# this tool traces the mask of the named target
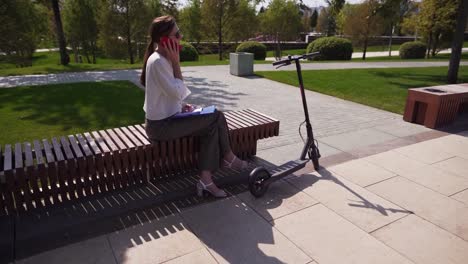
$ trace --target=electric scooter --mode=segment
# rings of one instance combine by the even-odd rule
[[[300,158],[297,160],[290,161],[277,167],[271,172],[262,166],[257,167],[253,170],[251,172],[249,176],[249,189],[252,195],[259,197],[263,196],[267,190],[270,184],[287,176],[305,167],[306,163],[311,160],[316,171],[319,170],[319,163],[320,153],[315,141],[310,121],[304,89],[300,61],[302,59],[310,59],[319,55],[319,52],[315,52],[298,56],[288,56],[287,59],[274,62],[272,66],[278,66],[277,69],[281,67],[289,65],[293,62],[295,62],[298,77],[304,112],[307,134],[307,139],[303,148]],[[299,134],[300,132],[300,126],[299,128]]]

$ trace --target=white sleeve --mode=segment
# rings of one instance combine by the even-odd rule
[[[160,83],[161,89],[164,94],[168,96],[177,98],[178,100],[182,100],[186,98],[191,92],[190,91],[182,80],[174,77],[172,72],[170,68],[165,66],[160,63],[156,64],[158,65],[154,65],[153,73]]]

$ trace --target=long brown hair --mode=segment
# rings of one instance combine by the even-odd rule
[[[176,24],[175,19],[171,16],[162,16],[154,19],[151,24],[149,28],[149,35],[150,39],[146,50],[144,58],[144,62],[140,78],[140,82],[144,87],[146,83],[146,67],[148,59],[155,50],[154,43],[159,43],[161,36],[168,36]]]

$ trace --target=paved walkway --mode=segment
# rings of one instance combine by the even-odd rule
[[[307,168],[287,181],[276,184],[264,199],[253,200],[247,192],[226,199],[183,210],[172,215],[130,226],[118,231],[32,257],[22,263],[156,263],[168,261],[175,263],[214,263],[218,262],[249,263],[466,263],[468,248],[468,166],[468,144],[467,133],[434,139],[428,143],[422,141],[441,133],[421,126],[404,122],[399,115],[317,93],[306,91],[312,123],[322,155],[321,164],[327,167],[318,173],[311,173]],[[204,67],[183,67],[183,74],[193,94],[186,101],[200,105],[214,105],[223,110],[253,108],[280,120],[280,136],[262,141],[258,147],[258,157],[274,164],[298,158],[302,145],[297,126],[304,120],[299,91],[295,87],[256,77],[241,78],[229,74],[228,66],[208,66]],[[40,81],[102,80],[115,79],[138,80],[138,70],[79,73],[71,75],[42,76]],[[28,80],[19,78],[13,81],[26,84]],[[466,121],[460,124],[468,129]]]
[[[141,70],[135,69],[129,70],[97,71],[49,74],[0,77],[0,88],[5,88],[28,85],[37,85],[58,83],[81,82],[97,81],[118,80],[130,80],[139,86],[139,77]],[[425,67],[448,66],[448,62],[430,61],[432,62],[355,62],[333,63],[302,63],[303,70],[339,69],[379,68],[404,68]],[[184,76],[191,76],[185,73],[202,71],[212,72],[217,72],[223,75],[229,72],[229,65],[219,65],[217,66],[207,66],[183,67]],[[254,71],[264,71],[277,70],[271,64],[254,64]],[[285,70],[290,71],[295,69],[294,64],[280,68],[279,70]],[[459,65],[468,65],[468,61],[462,61]]]
[[[17,262],[22,263],[259,263],[312,263],[316,264],[341,263],[422,263],[451,263],[466,264],[468,259],[468,130],[460,134],[445,136],[329,167],[316,172],[291,177],[285,181],[274,183],[264,197],[256,200],[247,192],[182,210],[147,222],[140,219],[139,223],[120,230],[46,252]],[[134,215],[141,218],[147,214]]]
[[[389,55],[389,52],[387,51],[381,51],[377,52],[366,52],[366,58],[375,57],[385,57]],[[353,52],[352,54],[352,58],[362,58],[363,54],[363,52]],[[439,52],[439,54],[449,54],[451,53],[451,49],[447,49]],[[399,51],[397,50],[391,52],[391,56],[399,56]],[[266,60],[270,61],[274,61],[277,60],[273,57],[267,57]],[[462,48],[462,52],[468,52],[468,48]]]

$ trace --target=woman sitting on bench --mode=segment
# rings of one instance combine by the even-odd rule
[[[145,100],[143,108],[146,114],[146,132],[150,141],[164,141],[189,136],[198,136],[200,140],[200,151],[199,158],[200,180],[197,184],[197,192],[200,197],[205,191],[216,197],[227,197],[226,192],[218,188],[213,182],[211,174],[219,168],[222,159],[222,166],[238,170],[247,168],[248,163],[237,158],[232,151],[230,146],[227,123],[223,113],[216,110],[210,114],[188,116],[176,119],[175,115],[182,112],[192,112],[195,108],[191,105],[181,103],[191,93],[184,83],[181,72],[179,59],[180,41],[182,37],[174,18],[170,16],[163,16],[153,19],[149,31],[150,39],[145,56],[140,82],[145,88]]]

